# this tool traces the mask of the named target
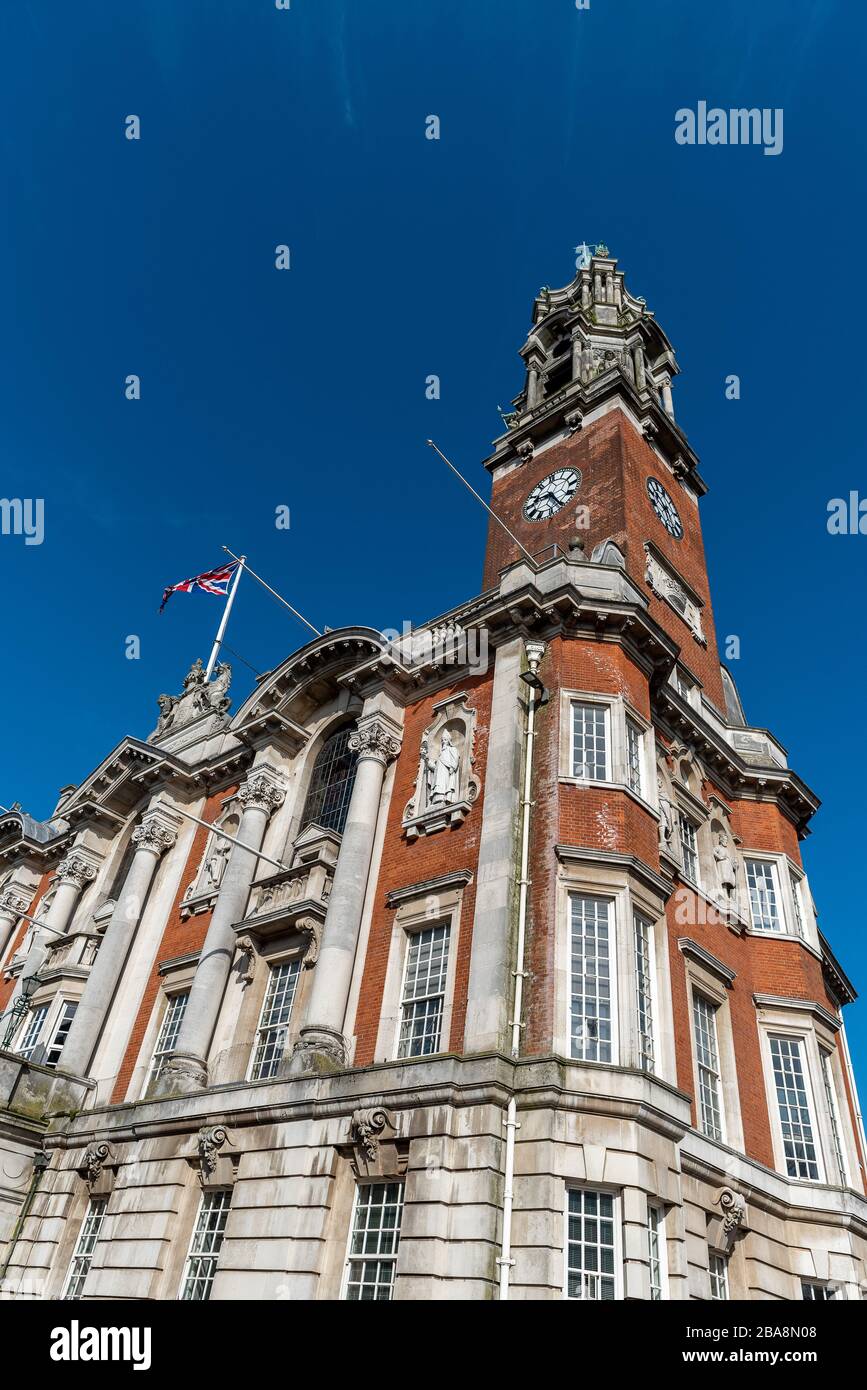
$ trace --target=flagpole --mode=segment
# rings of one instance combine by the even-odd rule
[[[210,679],[222,644],[227,624],[242,572],[245,566],[246,556],[240,556],[237,570],[231,585],[214,644],[209,659],[205,674],[205,682]]]
[[[317,636],[324,635],[290,604],[259,575],[247,565],[247,572],[256,580],[297,618]],[[239,559],[227,546],[221,548],[234,559]]]

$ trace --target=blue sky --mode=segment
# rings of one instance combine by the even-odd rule
[[[174,691],[193,657],[208,654],[220,601],[180,595],[157,617],[163,586],[221,561],[221,543],[247,552],[256,568],[318,626],[356,622],[395,627],[436,614],[479,590],[485,517],[423,443],[431,434],[478,485],[498,414],[522,384],[517,355],[537,288],[571,280],[576,242],[605,240],[672,339],[682,367],[675,405],[712,489],[702,508],[718,630],[742,639],[735,672],[751,722],[771,728],[824,801],[805,855],[823,926],[855,981],[867,987],[867,956],[861,922],[863,842],[860,765],[867,537],[826,534],[827,500],[866,487],[860,414],[865,358],[858,301],[862,222],[864,25],[854,6],[805,0],[751,4],[595,0],[582,12],[569,0],[293,0],[288,12],[264,0],[164,0],[126,4],[20,0],[0,16],[2,367],[0,371],[0,496],[45,498],[45,543],[0,536],[3,647],[1,799],[47,816],[61,784],[81,780],[125,733],[148,734],[160,691]],[[674,140],[676,109],[709,105],[784,108],[784,152],[775,158],[757,148],[681,147]],[[273,667],[305,639],[301,628],[251,581],[242,587],[228,640],[259,671]],[[863,1086],[867,1072],[867,1004],[848,1011]],[[437,546],[426,540],[428,520],[448,515],[449,535]],[[292,271],[274,270],[274,247],[291,246]],[[127,374],[141,375],[142,400],[124,399]],[[253,678],[235,659],[236,704]],[[141,141],[124,139],[126,115],[141,117]],[[442,377],[441,400],[425,400],[427,374]],[[725,400],[724,378],[741,376],[741,400]],[[441,117],[442,139],[423,138],[428,114]],[[141,659],[125,659],[127,635],[141,637]],[[279,505],[292,510],[288,532],[273,525]]]

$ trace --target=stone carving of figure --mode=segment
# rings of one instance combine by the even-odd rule
[[[158,697],[158,704],[160,711],[155,735],[161,734],[170,727],[174,720],[175,707],[179,702],[179,697],[163,694]]]
[[[207,688],[210,704],[216,713],[223,714],[230,704],[227,693],[231,680],[231,667],[226,663],[221,662],[215,667],[211,684]]]
[[[427,774],[428,805],[450,804],[458,799],[458,774],[460,759],[459,751],[454,747],[450,733],[446,729],[441,736],[441,746],[439,756],[435,759],[430,759],[426,739],[422,752]]]
[[[662,778],[658,776],[658,789],[660,813],[660,847],[667,850],[671,845],[674,833],[675,821],[673,804],[667,795]]]
[[[720,832],[713,853],[721,888],[728,898],[737,890],[738,864],[724,832]]]
[[[219,887],[226,868],[226,864],[231,848],[229,841],[219,836],[205,866],[205,876],[208,889],[215,889]]]

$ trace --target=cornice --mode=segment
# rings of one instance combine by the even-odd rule
[[[736,978],[736,972],[722,962],[698,943],[690,938],[680,937],[677,944],[682,954],[689,956],[721,979],[729,989]]]
[[[755,1005],[759,1008],[807,1013],[821,1022],[834,1033],[838,1032],[842,1025],[841,1020],[822,1005],[818,1001],[754,993],[753,998]]]
[[[673,890],[673,883],[664,877],[638,857],[629,854],[558,843],[555,847],[555,852],[561,863],[605,864],[624,868],[662,898],[666,903]]]

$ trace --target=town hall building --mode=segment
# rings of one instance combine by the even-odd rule
[[[674,412],[675,355],[665,333],[601,245],[566,287],[538,295],[524,347],[525,384],[487,461],[493,509],[480,592],[397,642],[364,625],[328,631],[289,656],[232,712],[226,664],[209,679],[196,661],[177,694],[160,696],[157,727],[123,739],[79,786],[67,786],[44,823],[17,807],[0,816],[0,1293],[30,1299],[277,1300],[852,1300],[867,1290],[866,1145],[842,1016],[855,991],[819,927],[800,848],[818,803],[765,723],[750,724],[718,648],[698,512],[707,484]]]

